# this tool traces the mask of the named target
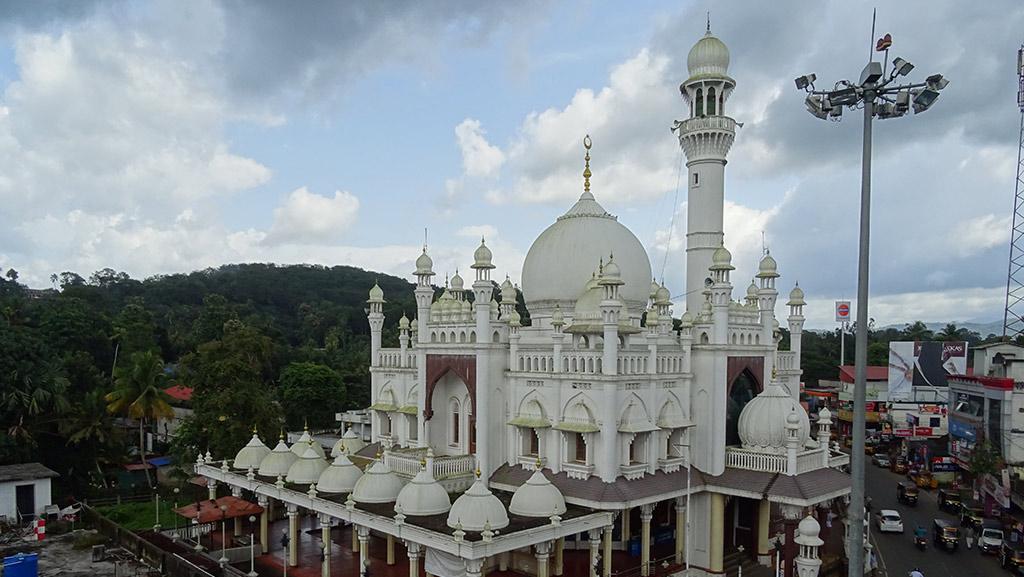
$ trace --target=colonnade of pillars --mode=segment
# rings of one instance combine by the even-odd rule
[[[590,577],[610,577],[612,571],[613,525],[589,531]],[[534,546],[538,577],[563,576],[565,538],[560,538],[550,542],[541,543]],[[655,504],[640,505],[641,577],[649,577],[651,568],[651,526]],[[299,510],[296,505],[286,504],[288,546],[286,556],[289,567],[298,567]],[[686,513],[685,497],[675,499],[675,563],[685,564]],[[259,517],[259,541],[265,553],[270,550],[270,517],[275,500],[264,495],[258,495],[257,500],[263,511]],[[369,560],[369,547],[370,533],[367,527],[353,526],[351,550],[359,554],[360,567],[366,567]],[[322,577],[330,577],[331,517],[321,514],[318,518],[322,542],[325,548],[322,565]],[[724,496],[712,494],[711,535],[722,535],[724,516]],[[409,542],[406,546],[409,560],[409,577],[418,577],[425,550],[421,545]],[[768,517],[764,500],[758,526],[758,554],[768,549]],[[711,538],[711,570],[722,570],[722,540]],[[632,534],[630,508],[621,512],[621,534],[623,542],[627,544]],[[484,560],[466,560],[467,577],[475,577],[483,572]],[[386,561],[388,565],[395,565],[395,544],[393,535],[386,537]],[[510,553],[499,555],[498,563],[500,570],[506,570]],[[242,518],[235,518],[234,533],[237,537],[242,531]],[[216,482],[211,482],[209,486],[210,499],[216,499]],[[241,498],[241,488],[233,487],[232,494]]]

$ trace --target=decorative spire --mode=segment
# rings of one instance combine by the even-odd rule
[[[706,34],[710,34],[710,11],[707,11],[707,19],[706,30]]]
[[[590,178],[592,175],[589,164],[590,158],[589,152],[592,146],[592,142],[589,134],[584,137],[584,146],[586,150],[585,157],[585,169],[583,173],[584,179],[584,192],[589,194],[590,188]]]

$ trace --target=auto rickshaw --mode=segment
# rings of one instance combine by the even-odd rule
[[[902,503],[912,506],[916,506],[918,500],[919,492],[918,488],[916,485],[909,482],[899,482],[897,485],[897,500]]]
[[[920,469],[913,480],[919,488],[932,489],[937,488],[937,479],[934,478],[931,472],[926,469]]]
[[[976,529],[980,528],[984,519],[984,512],[980,504],[963,502],[961,504],[960,517],[962,526],[973,525]]]
[[[897,457],[891,460],[891,469],[893,473],[900,474],[905,474],[908,468],[907,461],[904,457]]]
[[[937,494],[937,500],[939,508],[945,510],[950,513],[955,514],[959,513],[961,508],[961,498],[958,491],[950,489],[940,489]]]
[[[958,528],[949,521],[942,519],[933,519],[933,542],[935,546],[944,548],[951,552],[957,549],[959,542],[959,533]]]

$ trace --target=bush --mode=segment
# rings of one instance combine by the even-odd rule
[[[109,540],[104,536],[93,530],[83,532],[74,539],[73,544],[73,548],[77,550],[91,549],[94,545],[106,544]]]

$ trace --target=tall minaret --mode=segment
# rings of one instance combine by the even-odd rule
[[[686,289],[687,310],[693,314],[699,313],[704,300],[703,291],[714,251],[723,244],[724,176],[726,157],[735,138],[736,121],[725,115],[725,104],[735,85],[735,81],[726,74],[731,59],[726,45],[712,34],[709,25],[706,34],[690,50],[687,60],[689,78],[680,85],[680,90],[690,109],[689,119],[675,122],[673,130],[677,132],[681,146],[687,157],[688,181]]]

